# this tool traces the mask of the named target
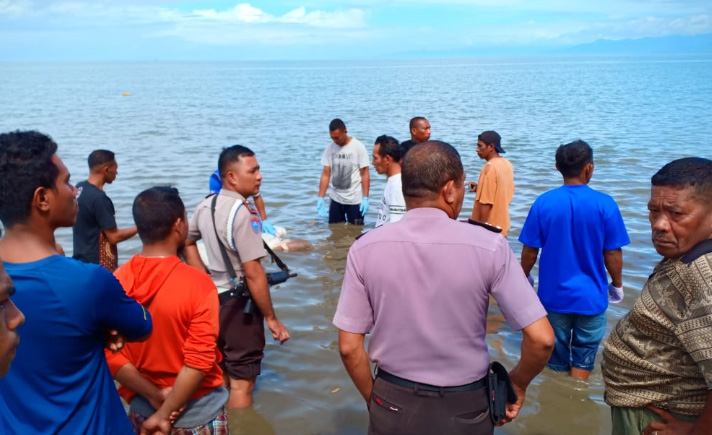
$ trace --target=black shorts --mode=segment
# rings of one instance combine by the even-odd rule
[[[388,382],[378,376],[374,382],[369,410],[369,434],[445,434],[492,435],[494,426],[489,414],[489,406],[486,388],[464,392],[447,392],[443,393],[419,390],[399,386]]]
[[[232,379],[249,379],[261,374],[261,362],[264,356],[265,338],[264,317],[256,308],[253,314],[247,315],[242,312],[248,299],[245,297],[239,296],[226,301],[221,308],[219,321],[220,329],[218,341],[218,347],[223,355],[222,368]]]
[[[339,223],[347,221],[351,224],[363,225],[364,216],[360,213],[360,204],[348,205],[338,203],[332,199],[330,202],[329,215],[329,223]]]

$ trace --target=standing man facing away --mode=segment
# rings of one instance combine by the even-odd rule
[[[112,272],[118,267],[118,257],[116,244],[134,236],[137,232],[136,226],[122,230],[117,227],[113,203],[103,190],[104,184],[110,184],[116,179],[118,166],[113,152],[106,150],[95,150],[88,156],[88,163],[90,171],[89,178],[77,184],[78,213],[76,222],[73,228],[73,258],[89,263],[100,264]]]
[[[478,136],[476,152],[480,158],[486,161],[482,169],[477,183],[471,182],[465,183],[471,187],[469,192],[476,192],[471,219],[477,221],[491,224],[502,229],[502,235],[506,236],[510,228],[510,219],[508,210],[515,190],[513,168],[512,164],[506,159],[499,155],[505,153],[500,144],[502,138],[496,131],[485,131]]]
[[[428,120],[420,115],[411,119],[409,125],[411,139],[401,143],[402,153],[403,155],[414,146],[418,144],[429,140],[431,135],[431,127]]]
[[[545,311],[521,270],[507,241],[498,234],[481,227],[457,221],[465,193],[463,168],[458,152],[447,143],[433,141],[415,146],[404,158],[402,177],[404,195],[408,210],[402,220],[367,233],[353,244],[349,251],[344,279],[334,321],[339,330],[339,347],[344,366],[369,408],[369,434],[492,434],[494,425],[488,413],[488,399],[484,379],[488,372],[489,358],[485,337],[489,295],[493,296],[511,327],[523,331],[521,359],[510,374],[519,400],[508,406],[506,418],[501,424],[516,417],[523,403],[527,386],[543,368],[550,355],[554,339]],[[369,359],[378,365],[376,380],[372,379]],[[363,348],[366,333],[371,333],[368,352]]]
[[[284,343],[290,337],[286,328],[277,317],[273,308],[266,275],[260,260],[266,255],[261,235],[260,219],[257,210],[245,199],[259,191],[262,177],[256,155],[248,148],[238,144],[222,149],[218,163],[222,179],[222,188],[217,196],[210,196],[199,203],[190,221],[185,253],[188,264],[203,270],[207,270],[199,256],[196,241],[203,238],[208,256],[211,276],[221,296],[219,347],[223,354],[223,368],[229,378],[230,395],[227,408],[246,408],[252,405],[252,394],[264,354],[265,339],[264,326],[265,320],[275,340]],[[253,314],[244,313],[244,309],[249,298],[240,293],[228,298],[231,289],[237,282],[233,283],[222,256],[220,242],[225,247],[226,253],[237,276],[236,280],[244,279],[251,297],[257,308]],[[213,200],[215,205],[213,218]]]
[[[333,119],[329,125],[330,136],[333,142],[327,146],[323,153],[321,162],[324,167],[320,180],[317,202],[317,211],[320,216],[327,216],[324,201],[328,186],[331,200],[328,213],[329,223],[339,223],[347,221],[352,224],[362,224],[369,207],[369,192],[370,182],[368,153],[364,145],[357,139],[348,136],[347,130],[343,121],[339,119]]]
[[[16,350],[19,343],[19,335],[16,329],[24,323],[25,319],[24,315],[14,304],[10,297],[14,295],[15,291],[14,285],[12,280],[5,270],[2,259],[0,257],[0,378],[6,375],[10,369],[10,365],[16,354]]]
[[[599,345],[606,331],[606,313],[610,293],[612,302],[620,302],[622,298],[622,247],[630,243],[619,208],[611,196],[591,189],[588,185],[594,170],[593,151],[586,142],[579,140],[559,147],[556,152],[556,168],[563,175],[564,185],[540,195],[531,207],[519,238],[522,243],[521,265],[528,278],[541,250],[538,295],[547,312],[556,337],[556,346],[547,366],[554,371],[570,371],[572,378],[587,379],[593,367]],[[607,282],[606,269],[611,276],[611,284]]]
[[[377,217],[376,227],[380,226],[386,223],[397,222],[402,218],[406,210],[402,191],[401,172],[401,149],[396,139],[390,136],[382,135],[377,138],[374,145],[373,154],[373,164],[374,168],[378,174],[386,174],[387,180]]]
[[[128,296],[143,304],[151,314],[155,324],[151,337],[143,343],[129,343],[117,354],[106,353],[110,369],[121,386],[119,392],[130,406],[129,416],[138,434],[142,428],[148,431],[172,427],[183,432],[196,433],[227,434],[227,416],[223,408],[228,398],[228,391],[222,387],[223,373],[218,364],[219,304],[215,286],[208,275],[182,262],[177,253],[184,247],[188,231],[188,221],[184,205],[176,189],[171,187],[154,187],[140,193],[133,203],[133,214],[143,246],[140,254],[134,256],[115,272]],[[174,425],[170,423],[171,414],[185,408]],[[170,392],[164,398],[161,392],[170,387]]]
[[[709,434],[712,427],[712,310],[712,160],[700,158],[684,158],[667,163],[651,179],[652,187],[648,206],[653,246],[663,259],[657,264],[632,308],[614,327],[604,345],[602,369],[605,386],[604,400],[611,408],[614,435],[628,435]]]
[[[107,339],[112,350],[120,349],[122,337],[129,341],[146,339],[152,328],[151,316],[137,302],[127,296],[114,276],[101,266],[84,263],[56,254],[54,233],[57,228],[73,226],[77,214],[76,189],[70,183],[68,169],[56,154],[57,145],[50,137],[34,131],[19,131],[0,135],[0,218],[7,231],[0,243],[0,254],[5,262],[5,269],[15,283],[14,301],[29,319],[22,327],[22,344],[12,369],[0,382],[0,434],[33,433],[130,434],[132,429],[117,393],[105,359],[103,348]]]

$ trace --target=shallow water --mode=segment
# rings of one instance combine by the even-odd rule
[[[522,247],[516,240],[527,212],[537,195],[561,183],[553,164],[557,145],[581,138],[594,147],[596,169],[590,185],[614,196],[621,209],[632,243],[624,249],[626,300],[608,310],[608,330],[627,312],[658,258],[651,245],[646,209],[651,175],[668,160],[691,155],[710,157],[709,139],[712,133],[712,58],[678,57],[645,58],[603,57],[475,59],[389,62],[158,63],[0,63],[0,131],[34,128],[54,136],[75,183],[87,177],[86,158],[92,149],[107,148],[117,152],[119,178],[105,189],[114,202],[119,227],[131,226],[130,204],[138,191],[160,183],[178,187],[190,211],[207,192],[207,180],[221,147],[240,142],[256,151],[264,177],[262,190],[271,222],[287,227],[291,237],[309,240],[316,248],[306,253],[284,253],[281,258],[300,276],[274,289],[275,309],[293,336],[285,345],[269,343],[255,398],[257,414],[236,413],[231,416],[233,425],[243,424],[243,433],[363,434],[368,421],[363,403],[342,367],[336,345],[337,333],[331,322],[338,298],[347,250],[362,228],[327,224],[315,215],[321,151],[329,143],[328,122],[336,116],[345,120],[350,134],[362,140],[369,150],[376,136],[387,133],[403,140],[408,136],[407,120],[418,114],[429,118],[433,138],[448,141],[460,150],[469,180],[476,180],[482,164],[474,152],[477,133],[492,128],[502,134],[504,147],[515,168],[516,192],[510,211],[512,223],[509,240],[517,255]],[[574,381],[568,376],[545,370],[528,389],[526,406],[517,420],[496,431],[503,434],[610,434],[609,410],[603,401],[603,384],[598,367],[587,382]],[[491,356],[511,367],[517,362],[521,335],[510,330],[495,306],[490,307],[489,340]],[[371,204],[365,228],[372,228],[385,179],[372,171]],[[118,246],[122,263],[141,249],[136,237]],[[58,240],[71,255],[71,229],[58,230]],[[473,195],[468,193],[461,218],[469,216]]]

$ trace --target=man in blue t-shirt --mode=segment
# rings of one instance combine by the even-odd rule
[[[104,346],[116,352],[123,346],[123,340],[141,340],[150,334],[152,327],[150,315],[142,306],[128,297],[112,274],[99,265],[87,264],[57,254],[54,234],[55,228],[72,226],[77,215],[76,190],[70,183],[68,170],[56,153],[57,145],[50,137],[34,131],[19,131],[0,135],[0,218],[7,231],[0,243],[0,255],[15,287],[14,302],[25,314],[26,322],[20,329],[23,341],[17,350],[15,362],[5,377],[0,380],[0,434],[132,434],[133,430],[122,406],[104,357]]]
[[[594,170],[592,149],[586,142],[579,140],[558,148],[556,152],[556,167],[563,176],[564,185],[543,194],[536,199],[529,212],[519,238],[523,245],[521,257],[522,268],[532,284],[530,273],[537,260],[538,252],[542,250],[539,272],[539,298],[546,309],[556,337],[556,345],[548,364],[549,368],[556,371],[570,371],[573,378],[587,379],[593,367],[597,350],[606,330],[606,311],[610,297],[613,303],[621,302],[623,296],[622,281],[622,247],[630,243],[619,208],[612,197],[587,187]],[[607,282],[606,269],[610,275],[611,283]]]

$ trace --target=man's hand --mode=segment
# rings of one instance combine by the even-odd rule
[[[106,349],[109,349],[112,353],[116,353],[120,352],[123,347],[125,342],[125,338],[118,331],[114,329],[109,329],[105,334],[105,338],[104,345]]]
[[[282,344],[287,341],[290,337],[289,333],[286,327],[276,317],[270,320],[266,320],[267,325],[271,332],[274,339]]]
[[[161,434],[166,435],[170,434],[172,425],[169,420],[158,416],[158,413],[155,413],[145,420],[141,427],[140,435],[146,435]]]
[[[469,192],[476,192],[478,184],[475,182],[466,182],[464,185],[469,187]]]
[[[365,216],[368,211],[369,207],[369,198],[367,197],[363,197],[362,201],[359,207],[359,210],[362,216]]]
[[[643,435],[685,435],[692,434],[696,424],[679,420],[667,411],[656,407],[649,406],[648,409],[654,412],[664,420],[663,422],[654,422],[647,426],[643,431]]]
[[[513,419],[517,417],[523,405],[525,398],[526,390],[519,387],[516,383],[512,382],[513,387],[517,395],[517,400],[514,404],[508,403],[506,405],[507,409],[505,418],[496,424],[496,426],[501,426],[512,421]]]
[[[318,197],[317,200],[317,213],[319,217],[326,217],[328,216],[328,212],[325,207],[324,198],[325,197]]]

